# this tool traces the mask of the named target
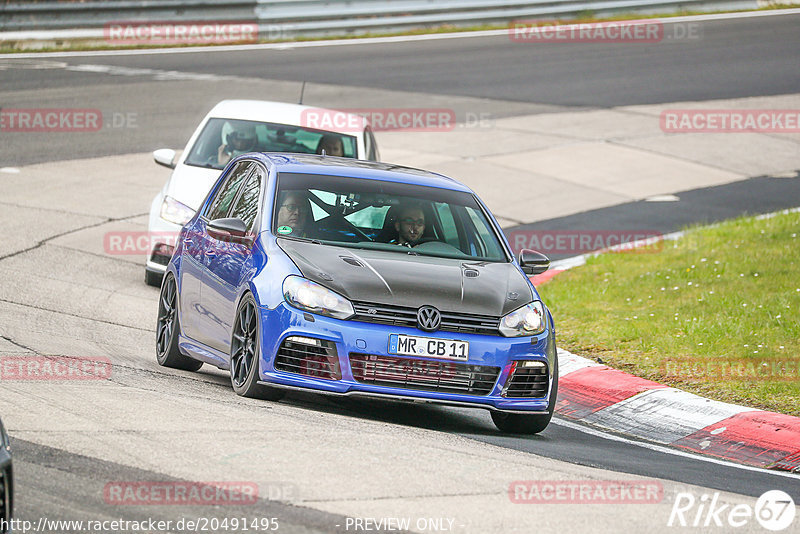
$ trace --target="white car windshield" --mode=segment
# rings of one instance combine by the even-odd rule
[[[289,125],[252,121],[215,118],[211,118],[205,126],[192,147],[185,161],[187,165],[218,169],[222,169],[231,158],[247,152],[279,152],[321,154],[323,149],[327,155],[354,158],[358,158],[356,137],[348,135]]]

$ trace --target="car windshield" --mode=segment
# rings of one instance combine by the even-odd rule
[[[212,118],[208,121],[192,147],[185,163],[189,165],[217,169],[222,169],[231,158],[247,152],[280,152],[321,154],[324,148],[326,154],[352,158],[358,157],[357,150],[356,137],[347,135],[289,125],[233,119]]]
[[[278,237],[290,237],[339,246],[387,251],[400,253],[494,262],[505,262],[509,260],[495,230],[474,195],[470,193],[431,187],[368,179],[281,172],[279,176],[272,230]]]

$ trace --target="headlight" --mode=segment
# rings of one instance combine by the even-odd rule
[[[160,217],[165,220],[172,222],[181,226],[185,225],[193,216],[195,212],[193,209],[179,202],[173,198],[166,195],[161,207]]]
[[[306,311],[339,319],[347,319],[353,316],[355,312],[351,303],[344,297],[320,285],[299,276],[291,276],[286,278],[283,284],[283,292],[286,302],[296,308]]]
[[[544,307],[541,301],[534,301],[508,314],[501,319],[499,329],[502,335],[508,337],[530,336],[540,334],[545,330],[546,322]]]

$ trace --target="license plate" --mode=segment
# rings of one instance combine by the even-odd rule
[[[388,352],[392,354],[459,360],[465,361],[468,360],[469,343],[463,341],[443,339],[404,335],[400,334],[391,334],[389,340],[389,347]]]

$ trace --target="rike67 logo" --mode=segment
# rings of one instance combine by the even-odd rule
[[[743,503],[733,505],[729,503],[724,504],[720,503],[720,495],[718,491],[712,495],[704,494],[698,499],[693,494],[686,492],[677,493],[667,524],[669,526],[694,527],[704,529],[711,527],[739,528],[749,524],[754,519],[764,528],[771,531],[783,531],[792,525],[796,514],[795,504],[791,496],[780,490],[770,490],[761,495],[754,506]]]

